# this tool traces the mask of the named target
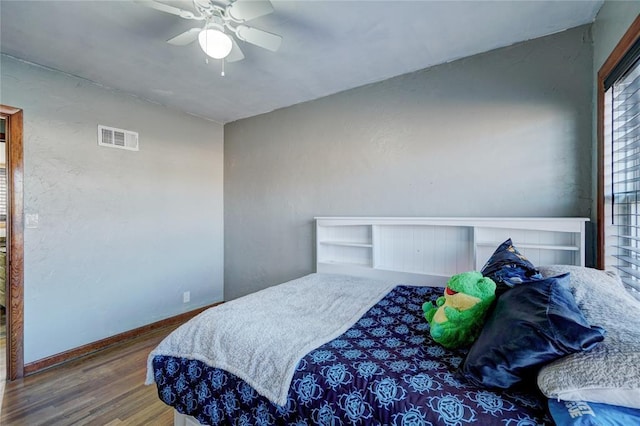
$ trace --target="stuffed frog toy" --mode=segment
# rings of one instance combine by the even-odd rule
[[[431,301],[423,304],[424,315],[431,327],[430,333],[434,340],[447,348],[458,348],[472,344],[480,333],[484,322],[484,318],[495,297],[496,283],[489,278],[485,277],[479,272],[473,271],[455,275],[450,278],[444,291],[444,295],[438,298],[435,306]]]

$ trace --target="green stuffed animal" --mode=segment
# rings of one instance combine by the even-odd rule
[[[426,320],[430,323],[431,335],[435,341],[447,348],[458,348],[472,344],[479,334],[483,326],[485,314],[495,298],[496,283],[489,278],[483,277],[480,272],[473,271],[455,275],[449,279],[443,295],[438,298],[435,306],[430,302],[423,303],[423,309]]]

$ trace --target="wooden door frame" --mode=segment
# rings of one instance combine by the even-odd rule
[[[7,247],[6,292],[7,338],[7,379],[14,380],[23,377],[24,373],[24,272],[23,197],[24,186],[23,147],[23,114],[22,109],[0,104],[0,118],[5,120],[7,163],[6,168],[8,189],[6,234]]]

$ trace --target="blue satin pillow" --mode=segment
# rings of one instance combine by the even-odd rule
[[[502,294],[506,291],[524,282],[534,279],[541,279],[542,276],[533,264],[514,247],[511,239],[506,239],[495,251],[483,267],[481,272],[483,276],[491,278],[496,284],[496,297]]]
[[[596,344],[603,340],[605,331],[601,327],[590,326],[578,307],[569,289],[569,273],[558,276],[529,282],[514,288],[500,296],[494,310],[488,318],[480,335],[469,351],[460,371],[470,381],[481,386],[506,389],[536,374],[543,365],[563,356],[576,352],[589,350]]]
[[[549,412],[557,426],[610,426],[633,425],[640,425],[640,409],[636,409],[627,407],[582,401],[562,401],[554,399],[548,399]]]

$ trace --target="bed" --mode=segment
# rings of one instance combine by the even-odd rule
[[[256,425],[279,424],[324,424],[455,425],[477,424],[523,425],[552,424],[560,418],[589,419],[599,410],[635,401],[636,394],[623,392],[612,399],[585,401],[573,382],[572,395],[561,391],[557,377],[563,370],[552,362],[539,378],[548,395],[561,396],[572,401],[548,400],[531,380],[498,391],[465,374],[476,344],[482,340],[485,330],[473,347],[449,350],[434,342],[429,335],[429,324],[424,320],[422,304],[440,297],[448,276],[467,270],[480,269],[504,239],[516,234],[522,252],[539,262],[575,265],[543,269],[547,277],[569,271],[581,281],[594,279],[583,276],[585,219],[425,218],[316,218],[317,273],[284,283],[206,311],[171,334],[149,355],[147,383],[156,383],[160,399],[175,409],[175,425],[220,424]],[[640,420],[634,407],[609,416]],[[575,295],[591,311],[593,290]],[[613,336],[616,341],[640,340],[634,332]],[[618,295],[621,284],[612,277],[611,291]],[[594,308],[594,319],[603,320]],[[613,384],[624,389],[629,383]],[[594,325],[591,333],[597,335],[598,327]],[[601,350],[607,357],[612,350]]]

